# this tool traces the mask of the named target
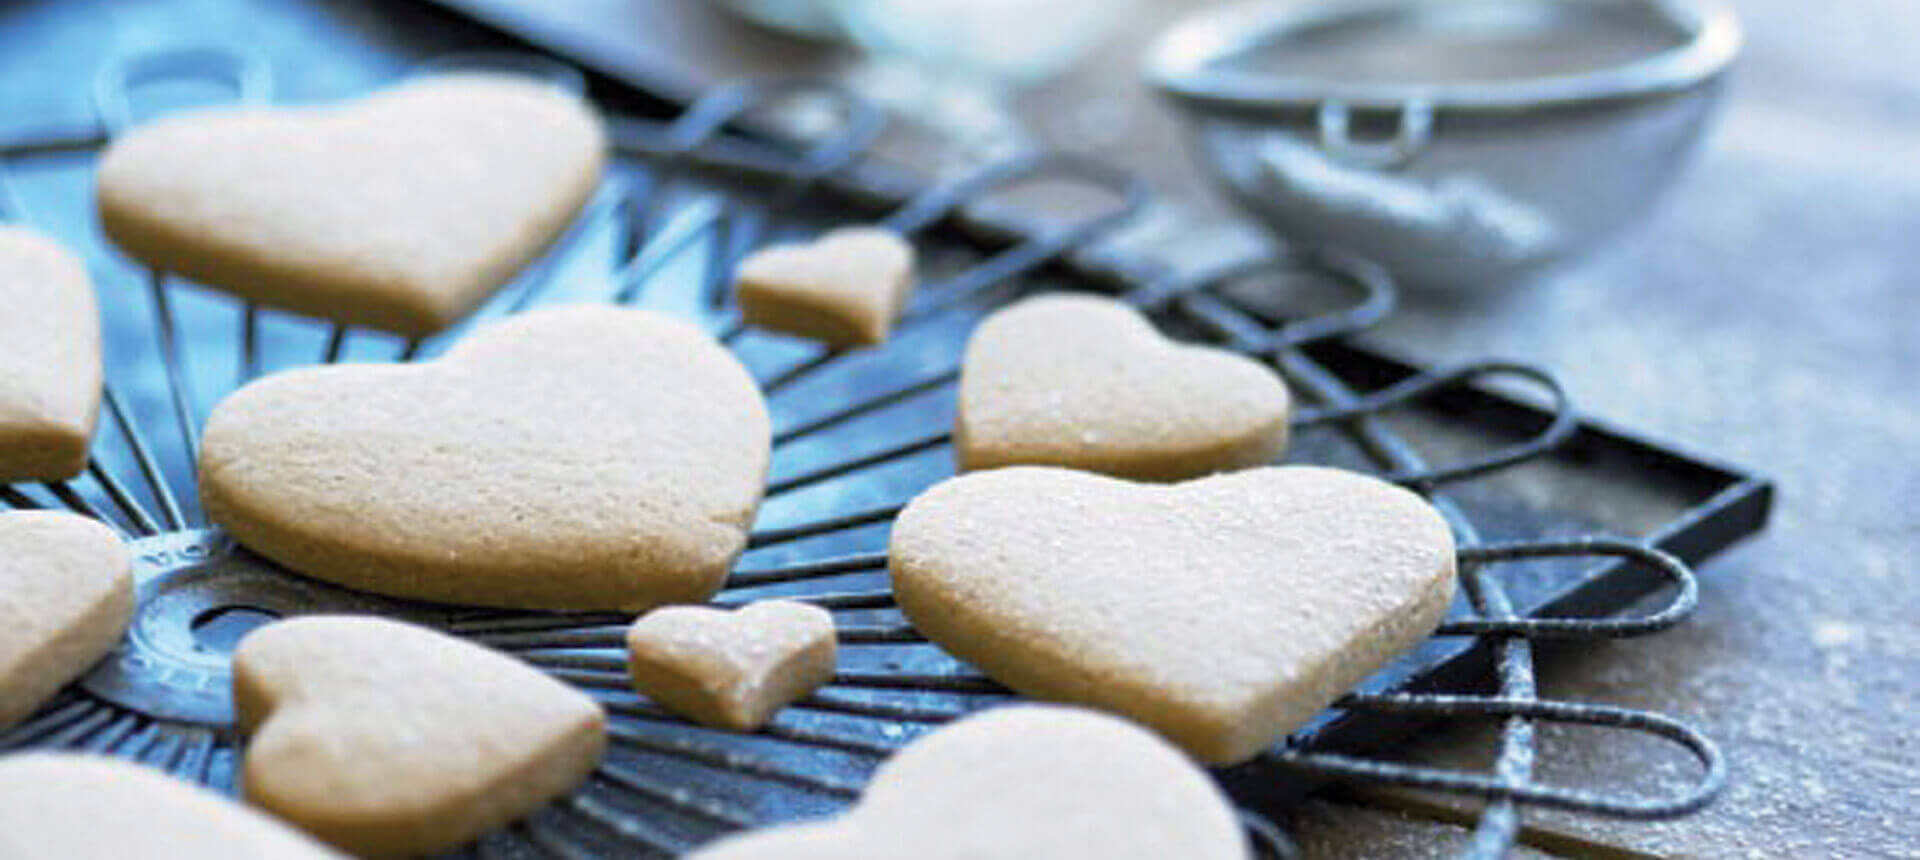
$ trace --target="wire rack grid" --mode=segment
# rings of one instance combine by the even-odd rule
[[[127,641],[95,671],[0,739],[0,749],[77,748],[127,757],[230,792],[241,747],[224,694],[226,649],[254,624],[280,615],[319,611],[381,612],[427,623],[513,654],[595,695],[610,713],[611,752],[583,788],[462,852],[487,857],[674,856],[726,832],[833,812],[852,802],[879,761],[941,723],[1013,699],[1009,691],[926,642],[901,616],[886,585],[885,527],[912,493],[952,473],[949,430],[959,348],[974,321],[1010,297],[1047,288],[1115,291],[1174,335],[1225,346],[1273,363],[1305,405],[1295,412],[1295,457],[1366,469],[1427,495],[1457,532],[1463,598],[1434,639],[1488,650],[1495,659],[1489,689],[1426,690],[1418,673],[1384,673],[1252,763],[1221,773],[1264,855],[1291,856],[1268,795],[1294,795],[1334,778],[1473,794],[1487,801],[1465,857],[1498,857],[1515,844],[1524,807],[1549,807],[1631,819],[1682,816],[1708,803],[1725,785],[1725,764],[1713,743],[1681,722],[1643,711],[1538,698],[1532,640],[1617,638],[1658,632],[1691,611],[1698,591],[1686,564],[1642,542],[1596,537],[1489,542],[1449,490],[1550,453],[1577,429],[1573,406],[1552,376],[1526,365],[1494,361],[1417,374],[1382,388],[1357,392],[1308,351],[1368,328],[1391,312],[1394,291],[1379,269],[1334,253],[1298,250],[1196,274],[1094,279],[1096,246],[1142,208],[1148,193],[1130,177],[1097,163],[1060,155],[1026,155],[911,194],[844,187],[882,127],[879,112],[829,87],[788,84],[723,88],[670,121],[612,118],[617,163],[604,187],[557,246],[460,328],[416,342],[234,303],[167,275],[111,263],[124,302],[144,297],[152,339],[129,378],[110,378],[103,399],[108,421],[85,475],[72,481],[0,488],[0,501],[14,508],[66,508],[114,525],[134,547],[142,605]],[[754,372],[776,416],[774,473],[748,551],[716,602],[732,606],[774,595],[807,601],[834,612],[843,654],[833,682],[750,736],[689,725],[631,692],[625,674],[622,614],[506,612],[413,604],[345,591],[281,572],[205,525],[193,497],[191,462],[208,387],[223,392],[282,365],[349,360],[413,361],[431,358],[475,323],[564,300],[662,307],[700,320]],[[850,220],[878,220],[920,244],[930,269],[886,348],[834,352],[749,329],[728,294],[733,264],[758,244]],[[212,77],[247,102],[269,98],[265,64],[224,50],[187,49],[136,56],[101,73],[96,127],[0,146],[0,204],[11,221],[32,218],[6,169],[40,157],[87,156],[134,120],[134,92],[159,80]],[[1700,763],[1695,779],[1656,796],[1631,787],[1601,795],[1536,782],[1536,724],[1574,723],[1649,734],[1672,742]],[[1543,393],[1549,418],[1514,440],[1449,463],[1431,464],[1388,420],[1428,398],[1497,380],[1520,381]],[[1666,604],[1647,614],[1608,618],[1522,616],[1498,572],[1540,560],[1625,562],[1669,586]],[[1337,746],[1333,727],[1367,714],[1500,720],[1499,754],[1489,773],[1412,766]],[[1013,234],[976,215],[1006,189],[1039,182],[1095,189],[1110,205],[1045,230]],[[839,122],[807,145],[792,148],[737,134],[743,119],[800,98],[830,105]],[[1273,276],[1330,287],[1343,301],[1285,317],[1237,298],[1236,285]],[[537,59],[516,64],[577,88],[577,74]],[[183,303],[194,304],[194,325],[183,331]]]

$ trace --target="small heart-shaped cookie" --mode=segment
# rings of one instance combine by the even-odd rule
[[[246,799],[333,845],[362,856],[414,855],[448,850],[530,812],[578,784],[596,766],[605,747],[605,714],[593,699],[508,656],[428,629],[379,618],[315,615],[269,624],[243,638],[234,655],[234,695],[239,726],[250,736],[243,765]]]
[[[23,228],[0,226],[0,379],[0,483],[29,480],[56,481],[74,477],[85,469],[98,414],[103,382],[100,322],[93,289],[84,264],[53,240]]]
[[[219,404],[207,422],[200,461],[202,497],[210,516],[250,548],[301,573],[364,590],[416,599],[522,608],[641,610],[666,603],[704,601],[717,591],[744,544],[762,493],[771,447],[768,413],[748,371],[710,336],[689,324],[649,311],[582,305],[529,313],[480,329],[435,362],[412,366],[341,365],[294,370],[256,381]]]
[[[1225,764],[1252,757],[1434,629],[1450,603],[1455,581],[1451,531],[1436,510],[1410,491],[1358,474],[1317,467],[1268,467],[1169,485],[1139,484],[1058,468],[1018,467],[956,477],[921,494],[899,515],[892,533],[889,558],[897,601],[915,627],[945,649],[1017,691],[1039,698],[1090,705],[1129,716],[1157,730],[1202,761]]]
[[[627,635],[630,670],[636,690],[670,709],[705,725],[750,732],[765,724],[778,709],[805,696],[833,678],[836,654],[836,629],[830,612],[810,604],[776,600],[756,603],[731,612],[708,607],[678,606],[654,610],[634,622]]]
[[[598,182],[605,157],[606,135],[591,108],[576,97],[536,80],[471,72],[419,79],[351,102],[311,107],[221,107],[167,117],[128,131],[110,145],[100,161],[97,198],[102,224],[109,237],[130,255],[148,264],[268,305],[416,337],[436,333],[470,312],[552,242],[587,202]]]
[[[117,644],[130,621],[133,608],[132,561],[120,540],[109,527],[77,515],[36,511],[0,512],[0,730],[14,724],[98,661]]]
[[[980,324],[965,347],[954,448],[964,471],[1023,464],[1064,466],[1141,480],[1175,480],[1271,463],[1284,451],[1288,434],[1289,394],[1275,372],[1246,357],[1219,349],[1174,343],[1161,336],[1143,316],[1122,302],[1096,296],[1057,294],[1026,299],[993,314]]]
[[[1244,860],[1250,854],[1234,813],[1216,784],[1176,750],[1131,723],[1091,711],[1048,705],[1015,705],[994,709],[941,729],[911,744],[878,770],[858,806],[838,819],[736,836],[696,853],[698,860],[875,860],[910,857],[920,860],[979,860],[983,858],[1100,858],[1104,860]]]
[[[841,347],[871,346],[885,342],[911,291],[914,275],[914,249],[897,233],[876,227],[853,227],[834,230],[809,243],[776,245],[751,254],[738,266],[735,288],[743,318],[752,325]]]
[[[36,753],[0,758],[0,856],[14,860],[124,860],[132,857],[207,860],[346,860],[343,856],[269,817],[213,793],[130,762],[95,755]]]

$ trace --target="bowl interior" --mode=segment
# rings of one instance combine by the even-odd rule
[[[1686,89],[1718,74],[1737,54],[1741,35],[1733,12],[1717,0],[1325,0],[1300,4],[1251,3],[1201,12],[1178,25],[1155,46],[1148,64],[1149,75],[1160,89],[1194,106],[1244,109],[1312,105],[1332,98],[1357,106],[1391,106],[1416,98],[1442,106],[1507,108],[1635,96]]]
[[[1345,15],[1310,20],[1210,60],[1208,67],[1313,82],[1412,86],[1490,83],[1587,73],[1631,63],[1683,45],[1688,35],[1647,5],[1638,3],[1543,4],[1537,0],[1479,0],[1439,4],[1427,3],[1364,8]]]

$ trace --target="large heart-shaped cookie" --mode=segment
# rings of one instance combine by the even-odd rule
[[[1209,763],[1232,763],[1254,755],[1433,630],[1452,600],[1455,561],[1449,527],[1436,511],[1413,493],[1363,475],[1316,467],[1268,467],[1168,485],[1134,483],[1057,468],[1017,467],[956,477],[920,495],[899,515],[889,551],[896,598],[914,626],[948,651],[1016,690],[1036,697],[1095,706],[1133,717]]]
[[[209,860],[346,860],[343,856],[263,814],[207,791],[133,763],[94,755],[36,753],[0,758],[0,856],[14,860],[123,860],[134,857]]]
[[[641,610],[666,603],[703,601],[717,591],[744,544],[763,489],[770,452],[770,420],[753,380],[733,356],[696,327],[657,313],[603,306],[574,306],[526,314],[480,329],[436,362],[414,366],[345,365],[299,369],[262,379],[236,392],[214,410],[206,426],[200,463],[202,497],[210,516],[250,548],[295,570],[359,589],[403,597],[504,607]]]
[[[71,514],[34,511],[0,513],[0,730],[14,724],[95,663],[119,642],[134,609],[130,557],[115,532],[100,523]]]
[[[831,613],[815,605],[770,599],[731,612],[711,607],[677,606],[655,610],[636,620],[627,633],[630,673],[637,691],[680,714],[703,724],[739,731],[752,731],[765,724],[778,709],[805,696],[832,679],[837,651],[836,630]]]
[[[855,227],[834,230],[811,242],[773,246],[751,254],[738,266],[735,289],[744,320],[754,325],[840,347],[868,346],[884,342],[907,300],[914,278],[914,248],[896,233],[882,228]]]
[[[556,238],[590,197],[599,180],[606,150],[605,131],[582,100],[542,82],[505,75],[468,73],[424,78],[345,104],[290,108],[222,107],[169,116],[125,133],[105,151],[98,172],[98,203],[103,226],[114,243],[143,262],[269,305],[412,336],[432,334],[467,314]]]
[[[962,469],[975,470],[1020,464],[1064,466],[1142,480],[1174,480],[1270,463],[1285,449],[1290,400],[1285,385],[1270,368],[1229,351],[1168,341],[1138,312],[1118,301],[1095,296],[1058,294],[1026,299],[993,314],[979,325],[965,348],[955,431],[956,450]]]
[[[72,478],[85,469],[97,419],[102,389],[101,331],[95,296],[84,264],[54,241],[24,228],[0,226],[0,387],[0,483],[25,480],[52,481]]]
[[[447,850],[528,813],[578,784],[597,764],[605,746],[605,714],[590,697],[504,654],[427,629],[379,618],[315,615],[267,625],[244,637],[234,655],[234,696],[239,726],[250,735],[243,765],[246,799],[328,842],[362,856],[416,855]]]
[[[1243,860],[1249,853],[1232,809],[1210,779],[1172,747],[1130,723],[1091,711],[1047,705],[1016,705],[996,709],[951,725],[916,741],[880,768],[857,807],[839,819],[734,837],[696,853],[698,860],[878,860],[910,857],[919,860],[981,860],[985,858],[1100,858],[1104,860]]]

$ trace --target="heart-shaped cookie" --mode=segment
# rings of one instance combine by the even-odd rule
[[[981,858],[1100,858],[1104,860],[1243,860],[1250,855],[1234,813],[1218,787],[1178,751],[1133,724],[1094,712],[1051,705],[1016,705],[994,709],[945,727],[911,744],[880,768],[857,807],[838,819],[737,836],[696,853],[697,860],[877,860],[906,857],[922,860],[977,860]]]
[[[833,678],[836,654],[836,629],[830,612],[810,604],[776,600],[756,603],[731,612],[709,607],[677,606],[654,610],[634,622],[627,635],[630,671],[636,690],[670,709],[705,725],[750,732],[765,724],[778,709],[805,696]]]
[[[0,730],[25,717],[66,684],[82,674],[118,643],[130,620],[134,603],[130,556],[114,532],[98,522],[71,514],[35,511],[0,512]]]
[[[811,242],[771,246],[748,256],[737,268],[735,290],[744,320],[752,325],[841,347],[869,346],[885,342],[911,291],[914,278],[914,248],[895,232],[870,226],[836,229]]]
[[[97,192],[101,221],[107,235],[127,253],[148,264],[271,306],[411,336],[426,336],[465,316],[554,240],[589,199],[599,180],[607,148],[604,131],[588,104],[543,82],[506,75],[465,73],[424,78],[342,104],[300,107],[222,107],[173,115],[133,129],[112,142],[100,161]]]
[[[962,470],[978,470],[1019,464],[1064,466],[1141,480],[1175,480],[1271,463],[1284,451],[1288,434],[1289,396],[1284,384],[1270,368],[1226,350],[1169,342],[1137,311],[1118,301],[1090,295],[1053,294],[1023,300],[993,314],[980,324],[965,347],[954,445]]]
[[[29,480],[56,481],[74,477],[85,469],[101,400],[102,370],[100,322],[93,289],[84,264],[52,239],[23,228],[0,226],[0,379],[0,483]]]
[[[322,839],[360,856],[413,855],[445,851],[526,814],[578,784],[596,766],[605,746],[605,714],[593,699],[504,654],[427,629],[380,618],[314,615],[271,624],[244,637],[234,654],[234,696],[239,726],[250,735],[243,764],[246,799]]]
[[[201,494],[210,516],[251,549],[302,573],[367,591],[446,602],[528,608],[641,610],[665,603],[704,601],[717,591],[744,543],[762,493],[770,452],[770,420],[753,380],[733,356],[697,327],[657,313],[604,306],[573,306],[529,313],[482,328],[433,363],[410,366],[342,365],[294,370],[256,381],[219,404],[207,423],[200,460]]]
[[[900,513],[891,536],[890,561],[896,599],[916,629],[1015,690],[1039,698],[1090,705],[1129,716],[1159,731],[1202,761],[1225,764],[1245,760],[1306,720],[1390,659],[1429,635],[1446,611],[1454,589],[1454,553],[1449,527],[1418,495],[1370,477],[1319,467],[1267,467],[1171,485],[1139,484],[1064,469],[1017,467],[956,477],[925,492]]]
[[[0,856],[15,860],[121,860],[134,857],[218,860],[346,860],[343,856],[267,816],[208,791],[132,763],[96,755],[33,753],[0,758]]]

